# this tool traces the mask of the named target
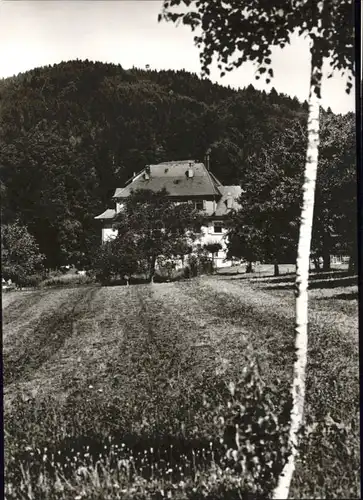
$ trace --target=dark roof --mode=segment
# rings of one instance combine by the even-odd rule
[[[165,188],[170,196],[177,197],[210,196],[221,196],[220,189],[221,183],[208,171],[203,163],[198,163],[193,160],[164,162],[156,165],[149,165],[149,178],[145,178],[146,169],[136,175],[134,179],[123,188],[117,188],[113,198],[125,198],[129,196],[132,190],[143,189],[149,189],[155,192]],[[193,172],[193,177],[189,178],[186,171],[191,168]]]
[[[95,217],[95,219],[99,219],[101,220],[108,219],[112,219],[114,218],[116,214],[116,210],[112,209],[106,209],[106,211],[101,214],[100,215]]]

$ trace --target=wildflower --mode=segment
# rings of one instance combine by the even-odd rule
[[[89,385],[89,389],[93,389],[93,385]]]
[[[58,475],[57,474],[56,480],[54,484],[55,491],[61,493],[64,491],[64,487],[63,486]]]
[[[77,474],[81,476],[85,476],[84,477],[87,475],[88,471],[86,467],[82,467],[82,466],[77,469]]]

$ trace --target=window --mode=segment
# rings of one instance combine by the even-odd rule
[[[219,222],[214,222],[214,233],[222,233],[222,224]]]
[[[205,208],[204,204],[204,200],[199,200],[195,202],[195,208],[198,210],[204,210]]]

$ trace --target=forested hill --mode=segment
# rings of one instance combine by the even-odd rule
[[[39,243],[41,251],[46,254],[49,266],[56,266],[67,261],[78,262],[100,239],[100,229],[94,217],[110,205],[110,197],[116,187],[121,186],[131,175],[149,163],[190,158],[203,160],[206,150],[210,147],[211,169],[225,184],[242,183],[252,176],[256,165],[256,151],[269,151],[288,130],[297,130],[305,125],[307,105],[273,91],[269,94],[257,91],[252,86],[239,91],[215,84],[184,71],[145,71],[137,69],[125,70],[120,66],[79,60],[36,69],[0,82],[0,106],[1,116],[0,157],[3,224],[19,217]],[[303,158],[304,139],[302,134],[291,143],[298,159]]]

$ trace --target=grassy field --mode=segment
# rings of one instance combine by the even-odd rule
[[[223,416],[223,402],[228,395],[227,384],[238,379],[251,360],[257,359],[262,382],[253,377],[252,384],[262,384],[262,394],[246,380],[242,383],[241,401],[246,406],[251,403],[257,422],[259,405],[276,414],[283,434],[288,413],[285,406],[292,369],[294,307],[293,274],[267,279],[265,270],[251,275],[235,274],[204,277],[188,281],[149,285],[102,287],[91,285],[80,287],[5,293],[3,297],[3,347],[5,398],[6,494],[8,499],[29,499],[200,498],[204,495],[210,498],[241,498],[241,492],[256,492],[254,484],[240,482],[241,475],[227,470],[222,480],[217,474],[224,448],[220,443],[215,417]],[[341,272],[311,276],[310,334],[306,415],[309,426],[291,492],[291,498],[360,498],[359,419],[359,376],[357,280]],[[269,431],[264,434],[261,461],[269,450],[280,446],[274,433]],[[264,481],[259,464],[252,474],[252,482]],[[202,405],[206,396],[211,406]]]

